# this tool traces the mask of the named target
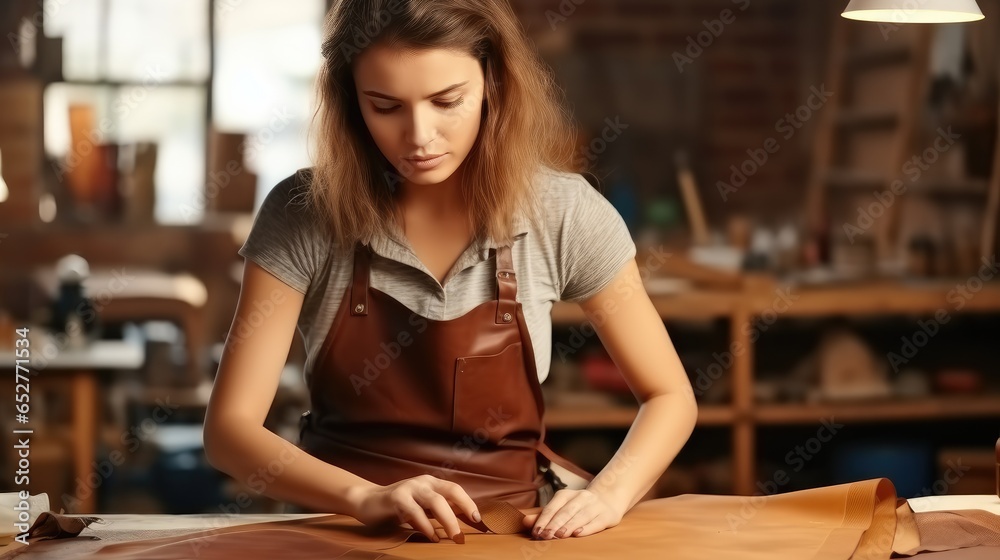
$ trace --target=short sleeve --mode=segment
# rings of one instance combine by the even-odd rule
[[[265,198],[255,218],[247,239],[238,252],[243,257],[256,263],[268,272],[300,293],[305,294],[318,268],[321,253],[318,233],[322,228],[316,227],[315,212],[310,211],[306,204],[306,190],[297,173],[276,184]]]
[[[578,302],[588,299],[608,286],[624,265],[636,257],[636,245],[622,217],[610,202],[581,176],[577,175],[578,180],[573,182],[576,193],[565,214],[560,237],[560,255],[561,301]]]

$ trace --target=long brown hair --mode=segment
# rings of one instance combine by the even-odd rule
[[[357,241],[368,242],[375,235],[388,233],[389,221],[399,219],[393,194],[402,175],[376,147],[361,114],[350,64],[362,51],[376,43],[407,50],[442,48],[470,54],[481,62],[485,79],[483,111],[479,134],[468,156],[459,169],[462,192],[469,209],[469,219],[477,235],[487,235],[502,243],[511,242],[514,213],[521,210],[529,221],[537,224],[537,206],[532,187],[536,173],[544,167],[557,171],[576,173],[579,163],[574,161],[575,131],[561,93],[550,72],[529,44],[507,0],[337,0],[326,17],[322,52],[324,59],[317,78],[317,106],[310,133],[315,138],[312,174],[307,179],[309,200],[327,219],[334,242],[343,250],[351,250]]]

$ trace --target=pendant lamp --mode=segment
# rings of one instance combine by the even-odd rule
[[[0,203],[6,201],[9,195],[9,191],[7,186],[3,179],[2,172],[2,162],[0,162]]]
[[[866,21],[896,23],[955,23],[977,21],[985,18],[975,0],[851,0],[842,14],[844,18]]]

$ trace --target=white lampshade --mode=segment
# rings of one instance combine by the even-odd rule
[[[895,23],[951,23],[977,21],[985,18],[975,0],[851,0],[841,16],[856,20]]]
[[[0,203],[4,202],[8,199],[9,193],[8,187],[4,181],[2,173],[2,157],[0,157]]]

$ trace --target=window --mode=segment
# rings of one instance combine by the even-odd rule
[[[208,129],[246,134],[247,167],[258,175],[257,204],[276,182],[309,162],[305,137],[313,106],[312,84],[320,63],[321,28],[326,6],[324,0],[119,0],[45,0],[45,36],[63,38],[63,81],[47,85],[44,97],[45,145],[48,156],[66,159],[89,147],[71,142],[70,107],[86,104],[92,112],[93,140],[99,143],[153,142],[157,144],[155,221],[165,224],[191,223],[201,221],[206,177],[206,141]],[[210,29],[210,13],[215,15],[214,29]],[[210,83],[213,99],[209,102]]]

